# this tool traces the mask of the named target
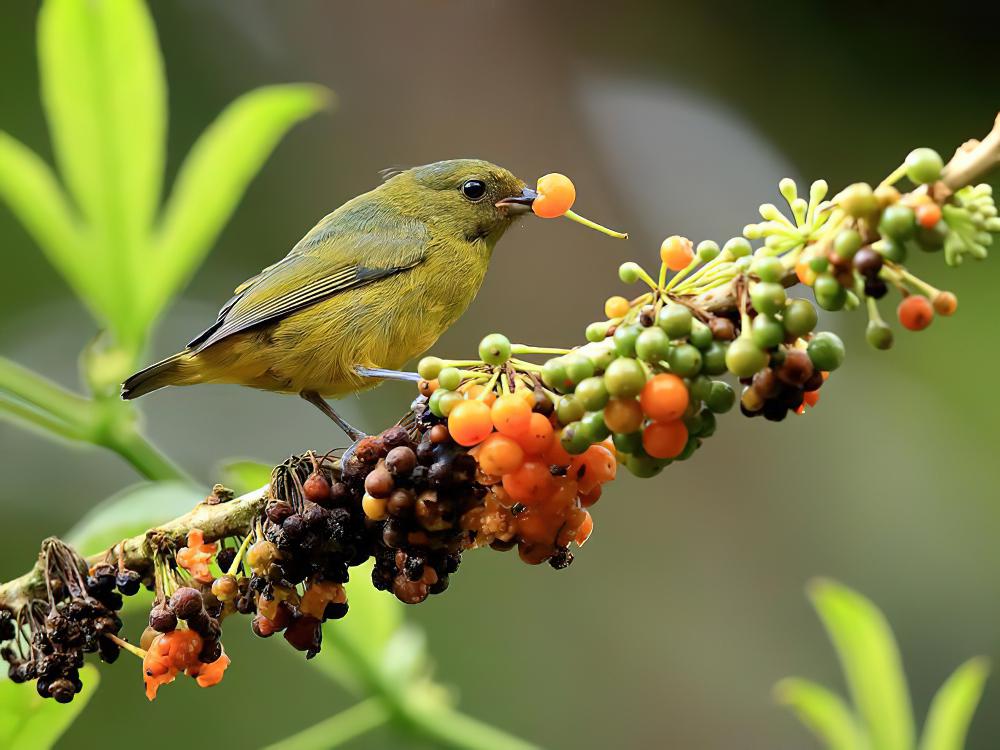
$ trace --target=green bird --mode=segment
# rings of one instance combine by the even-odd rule
[[[215,323],[192,340],[185,349],[129,377],[122,387],[122,398],[133,399],[163,387],[212,383],[232,383],[280,393],[296,393],[319,408],[355,440],[362,434],[337,415],[323,397],[336,397],[373,387],[412,358],[426,351],[465,311],[480,289],[496,244],[519,215],[529,212],[537,194],[509,171],[481,159],[460,159],[437,162],[399,172],[371,191],[354,198],[321,220],[283,259],[241,284],[222,308]]]

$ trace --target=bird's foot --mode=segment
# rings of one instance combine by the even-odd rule
[[[315,406],[329,418],[335,422],[338,426],[355,444],[368,435],[366,433],[354,427],[340,416],[319,394],[313,391],[304,391],[299,394],[302,398]]]
[[[384,379],[413,382],[418,382],[421,378],[419,373],[380,368],[370,368],[358,365],[354,367],[354,371],[359,375],[363,377]]]

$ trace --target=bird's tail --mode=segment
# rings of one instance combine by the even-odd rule
[[[197,371],[192,362],[193,356],[188,350],[173,355],[142,370],[129,377],[122,386],[121,395],[123,399],[130,400],[141,396],[169,385],[186,385],[198,382]]]

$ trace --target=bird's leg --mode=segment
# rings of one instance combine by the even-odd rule
[[[358,365],[354,367],[354,371],[359,375],[363,377],[415,382],[421,380],[419,373],[379,368],[370,368]]]
[[[336,423],[340,428],[352,441],[356,442],[367,436],[364,432],[355,428],[334,411],[334,409],[322,398],[320,394],[314,391],[302,391],[299,395],[305,400],[314,405],[328,417]]]

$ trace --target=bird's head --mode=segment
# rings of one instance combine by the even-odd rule
[[[458,159],[437,162],[399,172],[387,180],[380,190],[388,195],[399,212],[424,222],[435,231],[472,241],[483,240],[491,245],[495,243],[516,217],[530,211],[536,193],[508,170],[486,161],[475,159]]]

